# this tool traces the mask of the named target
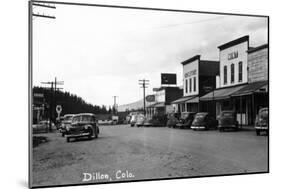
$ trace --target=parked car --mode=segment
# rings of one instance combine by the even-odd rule
[[[175,127],[176,125],[179,121],[178,117],[176,113],[172,113],[168,115],[168,119],[167,124],[168,127]]]
[[[33,133],[41,133],[48,132],[50,129],[50,121],[48,120],[42,120],[40,121],[36,124],[34,124],[32,125],[32,129]],[[52,121],[51,124],[51,130],[56,130],[55,124]]]
[[[145,117],[145,116],[141,114],[137,116],[135,125],[138,126],[136,127],[143,126],[144,125]]]
[[[135,114],[131,116],[130,123],[131,127],[135,126],[136,120],[137,122],[137,116],[139,115]]]
[[[64,137],[66,131],[66,127],[70,125],[72,121],[72,117],[73,119],[74,114],[65,114],[63,117],[62,122],[61,120],[61,125],[59,129],[59,130],[62,134],[62,137]]]
[[[222,111],[218,117],[218,128],[220,132],[224,131],[228,129],[232,129],[233,130],[238,131],[239,127],[238,121],[236,119],[236,113],[233,111]]]
[[[183,112],[179,121],[175,126],[177,128],[182,128],[182,129],[186,128],[190,128],[194,119],[194,117],[196,113],[194,112]]]
[[[146,118],[144,122],[144,126],[147,127],[158,126],[162,126],[162,125],[159,120],[158,120],[154,118]]]
[[[91,139],[93,135],[96,139],[97,138],[99,133],[99,129],[96,122],[96,117],[94,114],[90,113],[83,113],[73,116],[71,124],[66,127],[66,132],[65,134],[67,142],[69,142],[71,138],[74,138],[87,137],[90,139]]]
[[[269,111],[268,113],[268,108],[261,108],[259,111],[257,117],[256,115],[255,127],[257,136],[258,134],[259,136],[262,131],[263,131],[267,133],[268,135],[268,129],[269,121],[268,117],[269,117],[268,115]]]
[[[207,112],[200,112],[196,114],[192,123],[191,128],[191,129],[196,130],[204,129],[205,130],[213,129],[217,129],[217,120]]]

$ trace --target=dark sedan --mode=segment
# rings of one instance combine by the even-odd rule
[[[191,129],[196,130],[202,130],[217,129],[217,120],[207,112],[200,112],[195,115],[195,116],[191,126]]]
[[[176,124],[176,127],[179,128],[190,128],[194,119],[194,117],[196,113],[194,112],[183,112],[180,121],[179,119],[179,123]]]
[[[228,129],[231,129],[237,131],[239,129],[238,122],[236,119],[236,113],[233,111],[222,111],[218,118],[219,125],[218,126],[220,132],[224,131]]]
[[[255,124],[256,134],[259,135],[263,131],[267,133],[268,135],[268,126],[269,122],[268,117],[268,108],[264,108],[260,109],[258,114],[256,118]]]
[[[65,134],[67,142],[69,142],[71,138],[75,138],[86,137],[90,139],[91,139],[93,135],[96,139],[97,138],[99,133],[99,129],[96,122],[96,117],[94,114],[90,113],[83,113],[73,116],[71,124],[66,127],[66,132]]]

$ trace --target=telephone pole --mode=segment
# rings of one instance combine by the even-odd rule
[[[142,89],[143,87],[143,110],[145,116],[146,114],[146,106],[145,93],[145,89],[149,87],[147,87],[149,84],[149,80],[143,79],[141,80],[139,80],[139,84]]]
[[[113,111],[113,115],[115,115],[117,110],[116,109],[116,98],[119,96],[113,96],[114,100]]]
[[[57,85],[64,85],[64,81],[57,81],[57,79],[55,76],[55,81],[41,82],[41,84],[45,84],[50,85],[50,92],[51,98],[50,96],[49,113],[49,117],[50,121],[49,125],[49,129],[51,132],[51,122],[54,121],[54,109],[57,104],[56,103],[56,91],[60,89],[64,89],[62,88],[57,87]]]

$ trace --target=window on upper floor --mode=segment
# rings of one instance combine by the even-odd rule
[[[192,78],[190,78],[189,81],[189,92],[192,92]]]
[[[224,84],[227,84],[227,66],[224,66],[224,70],[223,68],[224,72],[223,74],[224,76]]]
[[[242,79],[243,75],[243,63],[241,62],[239,62],[238,69],[238,74],[239,72],[238,77],[238,81],[241,82],[242,82],[243,77]]]
[[[188,81],[189,80],[185,79],[185,93],[188,93]]]
[[[234,83],[234,64],[231,64],[231,83]]]
[[[196,90],[196,77],[194,77],[193,80],[193,87],[195,93]]]

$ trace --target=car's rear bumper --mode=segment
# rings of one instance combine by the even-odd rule
[[[72,134],[66,134],[65,136],[69,138],[73,138],[80,137],[88,136],[91,134],[88,132],[84,132],[86,133]]]
[[[206,129],[206,126],[197,125],[193,125],[189,128],[194,129]]]
[[[258,130],[268,130],[268,126],[255,126],[255,129]]]
[[[237,126],[235,125],[218,125],[218,128],[237,128]]]

